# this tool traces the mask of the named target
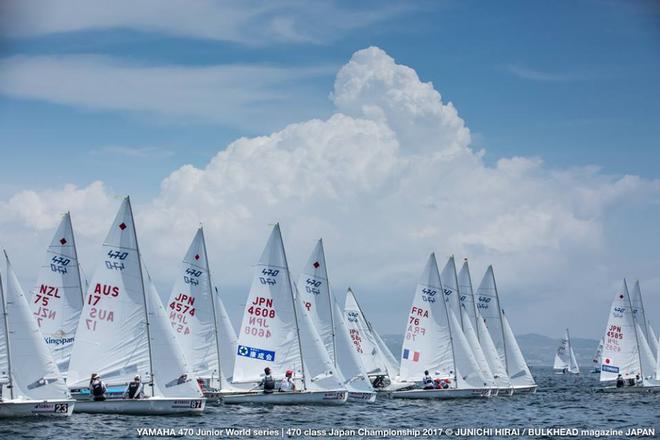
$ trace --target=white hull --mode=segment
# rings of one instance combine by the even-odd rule
[[[156,415],[179,414],[201,414],[205,407],[206,399],[202,398],[193,399],[187,398],[182,398],[178,399],[172,398],[150,397],[141,399],[107,399],[103,401],[96,401],[88,399],[76,401],[75,408],[75,412],[86,413],[103,413],[116,414],[139,415]]]
[[[245,403],[264,404],[274,404],[291,405],[304,404],[327,405],[341,405],[345,403],[348,397],[348,392],[344,391],[313,391],[283,392],[263,393],[263,390],[258,392],[242,393],[230,393],[222,396],[222,401],[227,404],[241,404]]]
[[[0,403],[0,417],[4,418],[7,417],[45,416],[58,416],[63,417],[70,416],[73,411],[75,400],[48,400],[44,401],[28,400],[7,400]]]
[[[390,392],[390,398],[413,399],[452,399],[475,398],[483,398],[490,397],[491,393],[491,389],[432,389],[428,390],[420,389],[415,389],[411,390]]]
[[[514,391],[514,389],[512,388],[499,388],[498,390],[497,388],[497,393],[496,395],[500,397],[509,397],[513,395]]]
[[[660,393],[660,385],[656,386],[626,386],[622,387],[610,386],[599,389],[600,392],[611,393]]]
[[[534,393],[536,393],[538,387],[537,385],[533,385],[531,386],[514,386],[512,391],[514,395],[515,394]]]
[[[348,392],[348,400],[350,401],[371,403],[375,402],[377,394],[376,392]]]

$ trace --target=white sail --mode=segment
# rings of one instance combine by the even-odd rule
[[[569,338],[568,329],[566,329],[564,337],[561,339],[560,344],[555,354],[553,369],[557,370],[561,370],[568,369],[570,365],[570,353]]]
[[[335,338],[333,321],[334,319],[328,280],[327,270],[322,240],[318,240],[298,280],[298,289],[304,310],[310,317],[323,341],[326,349],[332,359],[334,359],[335,345]]]
[[[573,347],[572,341],[569,333],[567,328],[566,333],[568,340],[569,354],[570,352],[569,359],[569,364],[568,371],[573,374],[579,374],[579,365],[577,361]]]
[[[100,263],[91,279],[76,333],[76,341],[72,351],[67,384],[71,387],[88,386],[92,372],[100,374],[108,385],[128,383],[137,374],[148,376],[150,371],[145,310],[145,296],[133,219],[129,199],[125,198],[104,241]]]
[[[455,265],[454,256],[450,256],[441,273],[440,278],[443,288],[445,300],[449,308],[456,316],[462,324],[462,318],[459,305],[460,303],[457,273]]]
[[[506,356],[508,360],[508,373],[509,379],[514,387],[524,387],[537,386],[522,353],[505,314],[502,311],[502,322],[504,330],[504,334],[506,350]]]
[[[481,315],[488,330],[494,345],[497,350],[500,360],[509,376],[510,371],[505,346],[503,321],[492,266],[489,266],[476,292],[476,300],[477,310]]]
[[[479,369],[487,384],[491,387],[496,386],[494,377],[487,360],[484,352],[479,341],[475,330],[465,309],[464,305],[461,304],[461,312],[463,316],[463,332],[468,342],[479,367]]]
[[[373,326],[368,322],[372,334],[378,348],[379,355],[390,377],[395,377],[399,375],[399,364],[397,360],[393,354],[390,349]]]
[[[601,338],[597,347],[597,349],[592,359],[592,362],[594,366],[594,368],[600,369],[601,362],[601,358],[604,342],[604,338]]]
[[[217,320],[216,324],[218,331],[221,371],[221,388],[225,389],[229,386],[229,382],[233,376],[234,358],[237,348],[237,336],[221,297],[216,286],[215,291],[215,296],[216,316]]]
[[[68,369],[69,360],[83,303],[83,293],[76,249],[70,214],[66,213],[63,217],[46,252],[45,258],[38,275],[36,287],[32,290],[30,303],[33,314],[44,338],[51,351],[60,371],[64,374]]]
[[[500,358],[491,336],[477,307],[468,262],[466,257],[458,275],[459,295],[460,302],[464,311],[468,316],[478,340],[489,370],[497,388],[510,388],[511,385],[508,379],[505,366]],[[462,322],[465,324],[465,317]]]
[[[657,354],[660,353],[660,340],[659,336],[655,331],[653,327],[650,322],[648,322],[649,344],[651,344],[651,348],[656,359],[660,359],[660,355]],[[655,343],[652,342],[655,341]]]
[[[646,380],[655,377],[655,371],[656,361],[654,356],[639,323],[635,323],[638,343],[640,362],[640,369],[642,374],[640,377]]]
[[[335,333],[335,355],[334,360],[341,373],[344,378],[344,384],[349,391],[356,392],[372,392],[374,391],[365,368],[360,357],[354,348],[353,341],[339,305],[334,297],[332,298]]]
[[[179,267],[176,279],[168,300],[169,321],[175,332],[177,340],[190,364],[193,374],[198,378],[218,380],[221,374],[219,366],[219,343],[214,304],[214,296],[210,276],[203,231],[201,226],[197,231]]]
[[[642,333],[648,342],[650,338],[648,328],[648,323],[643,302],[640,285],[639,281],[636,281],[633,287],[630,297],[632,308],[633,315],[635,320],[639,325]]]
[[[168,313],[161,302],[155,286],[148,272],[144,270],[146,288],[145,292],[149,322],[150,351],[153,370],[153,395],[168,398],[192,398],[203,397],[192,370],[189,366],[182,350],[177,341],[177,337],[168,317]]]
[[[370,376],[381,375],[385,375],[391,378],[395,377],[397,373],[390,370],[381,350],[381,345],[377,339],[377,335],[372,330],[371,324],[367,320],[362,311],[352,290],[349,287],[345,299],[344,314],[349,333],[353,342],[354,349],[361,359],[364,366],[367,372]]]
[[[4,398],[15,399],[43,400],[52,399],[69,399],[69,394],[67,388],[51,353],[32,315],[28,300],[21,287],[5,251],[7,275],[7,288],[5,293],[0,279],[0,315],[2,315],[2,347],[1,351],[4,355],[0,363],[4,375],[8,379],[10,386],[8,396],[0,396]]]
[[[604,339],[600,377],[600,381],[607,381],[616,380],[619,374],[624,378],[634,378],[641,373],[638,346],[635,334],[635,327],[630,298],[625,278],[622,287],[617,292],[612,303]]]

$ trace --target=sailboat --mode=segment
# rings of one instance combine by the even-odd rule
[[[641,327],[635,318],[633,306],[627,286],[626,280],[624,279],[621,289],[616,293],[612,303],[609,317],[605,333],[600,376],[600,382],[620,380],[624,386],[607,386],[601,391],[610,392],[660,392],[660,381],[658,381],[658,365],[652,354],[651,350],[643,336]]]
[[[168,301],[169,319],[180,347],[189,363],[192,372],[203,387],[206,399],[218,399],[222,392],[230,392],[228,378],[232,375],[236,336],[217,292],[212,286],[203,228],[199,227],[183,259]]]
[[[481,313],[501,360],[505,367],[514,392],[535,392],[537,387],[518,344],[505,313],[501,307],[492,266],[489,266],[476,292],[477,300],[477,307]]]
[[[303,310],[313,322],[335,367],[343,377],[343,382],[348,390],[348,400],[374,402],[376,398],[376,393],[372,386],[361,359],[353,348],[353,343],[344,319],[335,297],[329,286],[325,255],[322,240],[318,240],[298,281],[298,289]]]
[[[232,383],[236,385],[252,384],[252,390],[245,393],[231,393],[222,397],[223,403],[310,404],[333,405],[345,404],[348,392],[326,350],[323,342],[308,315],[302,311],[301,301],[295,296],[295,286],[291,280],[279,224],[275,224],[265,248],[258,262],[244,311],[241,328],[238,337]],[[257,388],[267,366],[275,379],[283,378],[286,370],[294,371],[298,389],[292,392],[281,392],[265,393]]]
[[[631,297],[632,309],[634,318],[639,325],[641,330],[640,336],[643,337],[646,342],[649,346],[654,357],[654,359],[657,355],[657,347],[655,334],[647,319],[642,298],[642,295],[639,281],[636,281],[634,285]]]
[[[557,374],[565,374],[569,373],[574,374],[579,374],[579,368],[571,342],[569,331],[567,328],[565,334],[560,343],[555,355],[553,368]]]
[[[497,349],[487,328],[484,320],[478,307],[473,288],[468,262],[466,258],[458,275],[459,291],[462,310],[467,316],[468,320],[474,324],[475,332],[491,373],[496,390],[492,395],[495,396],[510,396],[514,392],[505,367],[499,356]]]
[[[367,319],[352,289],[349,287],[345,298],[344,313],[345,321],[354,349],[361,361],[372,383],[378,384],[373,388],[377,391],[388,391],[399,388],[401,385],[396,382],[399,374],[399,367],[395,357],[386,345],[371,323]]]
[[[33,318],[28,301],[21,287],[5,252],[7,274],[6,295],[0,278],[0,349],[0,417],[43,416],[70,416],[76,403],[72,399],[50,351],[43,339],[36,322]]]
[[[592,359],[593,368],[591,372],[594,373],[600,373],[601,369],[600,367],[602,359],[602,352],[604,344],[604,338],[601,338],[598,345],[595,353]]]
[[[497,395],[499,391],[496,386],[494,377],[490,368],[485,354],[482,349],[475,329],[471,322],[469,315],[461,299],[464,295],[460,288],[453,254],[449,258],[440,276],[445,300],[447,307],[457,318],[460,324],[460,328],[455,331],[462,332],[467,340],[472,353],[478,364],[482,375],[491,390],[491,395]]]
[[[81,310],[83,306],[83,291],[75,242],[70,213],[67,212],[63,217],[46,252],[45,258],[39,272],[36,286],[31,293],[31,302],[32,312],[46,343],[50,349],[61,373],[65,376],[68,369],[71,350],[75,339],[75,334]]]
[[[67,382],[76,400],[76,412],[131,414],[166,414],[183,413],[198,414],[202,412],[206,402],[176,341],[176,337],[154,285],[143,264],[138,245],[130,200],[127,196],[123,201],[103,244],[102,263],[93,276],[87,292],[72,352]],[[93,400],[88,387],[92,373],[98,373],[108,386],[107,400]],[[123,398],[123,392],[127,383],[139,374],[145,382],[145,397],[140,399]]]
[[[391,398],[422,399],[449,399],[456,398],[489,397],[492,391],[481,373],[480,368],[460,327],[458,320],[444,299],[443,288],[434,253],[428,259],[423,272],[417,284],[409,315],[406,319],[406,328],[401,357],[400,380],[411,384],[410,388],[391,392]],[[426,371],[445,384],[439,388],[422,389],[420,383]]]

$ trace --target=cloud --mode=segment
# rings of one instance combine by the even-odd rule
[[[335,1],[314,2],[310,7],[309,2],[298,0],[267,2],[255,0],[198,0],[193,2],[182,0],[141,0],[137,1],[117,0],[108,3],[100,0],[62,0],[55,2],[44,0],[10,0],[3,3],[0,26],[6,36],[17,38],[33,37],[56,33],[112,29],[128,29],[146,32],[154,32],[182,37],[226,41],[251,45],[270,45],[280,43],[301,43],[322,44],[336,39],[347,32],[387,20],[413,8],[404,2],[398,2],[385,4],[373,2],[349,9],[342,7]]]
[[[115,146],[104,146],[90,151],[90,154],[98,156],[102,156],[123,157],[145,159],[149,158],[154,159],[170,157],[174,155],[174,152],[170,150],[158,147],[137,147]]]
[[[504,70],[517,77],[522,79],[543,82],[566,82],[584,80],[588,79],[588,76],[567,73],[551,72],[542,71],[518,64],[510,64],[503,66]]]
[[[276,66],[239,64],[206,66],[152,66],[127,63],[111,57],[77,55],[73,56],[18,56],[0,60],[0,93],[15,98],[41,100],[96,111],[118,111],[164,118],[171,122],[210,122],[250,129],[276,126],[295,117],[305,116],[304,112],[327,105],[316,98],[319,94],[311,93],[309,80],[330,74],[335,68],[327,66],[285,68]]]
[[[422,82],[411,68],[399,65],[383,51],[374,47],[356,52],[337,75],[332,96],[337,111],[330,117],[292,124],[267,136],[237,139],[220,152],[202,169],[186,164],[163,179],[158,197],[138,202],[135,208],[141,247],[153,274],[167,287],[172,282],[171,274],[199,222],[205,223],[215,280],[229,292],[227,300],[235,313],[245,297],[252,268],[268,234],[268,223],[281,222],[292,269],[298,271],[317,237],[325,237],[333,286],[339,293],[349,284],[356,287],[375,322],[387,333],[400,333],[417,275],[430,251],[471,257],[475,285],[487,264],[494,263],[505,306],[513,318],[516,331],[556,332],[557,325],[602,301],[602,315],[575,324],[577,333],[595,335],[609,304],[609,283],[634,256],[615,254],[605,228],[613,208],[660,199],[660,183],[633,176],[608,176],[594,167],[555,169],[545,166],[540,158],[504,157],[491,166],[482,161],[483,152],[470,149],[470,131],[451,103],[445,103],[431,84]],[[42,193],[25,191],[0,204],[0,231],[8,246],[33,257],[40,254],[54,223],[55,213],[73,205],[74,221],[84,237],[82,254],[89,257],[97,247],[118,203],[100,182],[84,188],[69,187]],[[22,237],[38,235],[39,240],[31,239],[26,246]]]

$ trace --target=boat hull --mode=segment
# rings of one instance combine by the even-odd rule
[[[158,415],[181,414],[201,414],[205,407],[206,399],[202,398],[197,398],[193,399],[187,398],[169,398],[151,397],[140,399],[107,399],[103,401],[96,401],[89,399],[75,401],[75,413],[103,413],[116,414],[139,415]]]
[[[536,393],[538,387],[537,385],[534,385],[530,386],[514,386],[512,392],[512,394],[524,394],[529,393],[531,394]]]
[[[428,390],[420,389],[412,389],[414,390],[396,391],[390,393],[390,398],[411,399],[432,399],[437,400],[475,398],[486,398],[491,396],[491,389],[432,389]]]
[[[344,405],[348,397],[348,391],[311,391],[289,392],[281,392],[265,393],[261,392],[239,393],[230,393],[222,396],[222,402],[226,404],[244,404],[248,403],[255,404],[267,404],[290,405],[304,404],[305,405]]]
[[[375,402],[377,394],[376,392],[348,392],[348,401],[362,402],[371,403]]]
[[[660,386],[626,386],[622,387],[611,386],[607,387],[601,388],[598,391],[608,393],[660,393]]]
[[[75,400],[48,400],[44,401],[28,400],[7,400],[0,403],[0,417],[17,417],[40,416],[52,416],[63,417],[70,416],[74,408]]]
[[[498,390],[497,388],[497,393],[496,395],[500,397],[509,397],[513,395],[514,391],[514,389],[512,388],[499,388]]]

